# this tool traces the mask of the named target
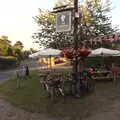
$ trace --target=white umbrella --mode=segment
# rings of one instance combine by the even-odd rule
[[[29,54],[29,58],[45,57],[54,56],[59,56],[61,52],[61,50],[49,48],[41,51],[39,51],[37,52],[30,55]]]
[[[50,57],[55,56],[59,56],[61,52],[61,50],[49,48],[47,49],[46,49],[40,52],[39,55],[39,56],[43,57],[47,57],[52,56]]]
[[[118,56],[116,55],[120,54],[120,51],[116,50],[109,49],[103,48],[97,48],[99,49],[92,50],[90,55],[89,56],[89,57],[100,56],[102,57],[101,61],[101,65],[103,65],[104,57],[113,56]]]
[[[92,50],[92,51],[90,55],[91,56],[114,56],[118,54],[120,54],[120,51],[116,50],[109,49],[103,48],[97,48],[99,49]]]
[[[39,54],[39,52],[35,52],[37,53],[30,54],[29,57],[30,58],[37,58]]]
[[[47,49],[46,49],[40,52],[39,55],[41,57],[49,57],[50,59],[50,68],[52,68],[52,63],[51,65],[52,60],[51,62],[51,57],[59,56],[61,52],[61,50],[49,48]]]
[[[28,56],[31,58],[44,57],[49,57],[50,59],[50,67],[52,67],[51,62],[51,57],[59,56],[61,52],[61,50],[49,48],[44,50],[43,50],[30,55]]]

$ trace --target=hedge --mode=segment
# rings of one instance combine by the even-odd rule
[[[18,62],[16,57],[10,56],[0,56],[0,69],[6,69],[15,68],[17,66]]]

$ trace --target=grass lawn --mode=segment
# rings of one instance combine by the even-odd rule
[[[39,81],[40,79],[37,72],[35,71],[31,74],[31,78],[25,81],[25,84],[23,88],[16,89],[16,80],[11,80],[7,81],[1,85],[0,86],[0,96],[2,96],[7,100],[14,105],[18,107],[20,107],[32,112],[36,112],[54,116],[58,116],[65,117],[69,116],[72,118],[80,117],[79,118],[85,117],[90,115],[100,108],[101,106],[105,106],[104,107],[115,98],[119,98],[120,94],[120,83],[118,83],[116,87],[113,87],[112,83],[110,82],[98,83],[97,81],[96,85],[96,89],[95,92],[91,94],[87,94],[82,97],[83,98],[77,99],[70,97],[69,96],[64,104],[60,99],[55,105],[46,95],[46,94],[40,87]]]

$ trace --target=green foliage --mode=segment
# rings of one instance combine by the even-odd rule
[[[19,55],[21,52],[22,51],[18,48],[16,49],[15,50],[15,55]]]
[[[11,43],[12,42],[6,39],[0,39],[0,56],[4,56],[2,57],[7,56],[13,56],[17,58],[17,60],[21,61],[22,60],[26,58],[28,58],[28,54],[29,53],[25,52],[22,51],[23,47],[24,47],[22,42],[21,41],[17,41],[12,47]],[[7,68],[7,66],[6,65],[10,66],[8,65],[10,64],[7,64],[9,62],[6,63],[2,65],[0,65],[1,66],[3,66],[0,68],[5,68],[3,67]],[[11,59],[10,60],[11,62]]]
[[[30,53],[29,51],[25,51],[21,54],[24,54],[22,55],[23,59],[27,59]]]
[[[11,49],[11,41],[10,41],[6,39],[0,39],[0,55],[6,55],[4,56],[8,55],[9,50],[7,49]]]
[[[9,56],[13,56],[13,49],[10,47],[8,47],[7,50],[7,55]]]
[[[82,19],[79,19],[78,30],[78,44],[81,44],[84,40],[88,40],[91,38],[93,38],[98,37],[102,35],[106,35],[114,32],[117,29],[113,29],[111,23],[111,18],[109,15],[109,14],[111,10],[110,5],[111,5],[109,1],[107,0],[106,4],[103,5],[100,0],[93,0],[87,1],[88,0],[84,1],[84,3],[86,5],[79,5],[79,7],[82,12]],[[54,14],[49,11],[45,11],[39,10],[39,15],[34,17],[35,22],[38,24],[39,28],[39,30],[33,35],[33,39],[34,37],[36,43],[37,43],[41,46],[47,47],[60,48],[73,46],[73,31],[69,32],[60,33],[56,32],[55,18],[55,14]],[[68,3],[71,7],[70,3],[74,2],[72,1],[74,0],[67,0]],[[63,3],[65,2],[64,0]],[[72,23],[74,22],[73,20]],[[61,2],[60,4],[62,4]]]
[[[14,50],[14,53],[18,60],[21,61],[22,59],[22,53],[21,49],[17,48]]]
[[[12,43],[10,41],[5,39],[6,40],[0,39],[0,56],[14,56],[18,58],[18,60],[21,60],[22,58],[21,54],[22,54],[23,43],[21,41],[17,41],[15,44],[15,45],[12,46],[10,43]]]
[[[22,42],[20,41],[18,41],[13,45],[19,48],[20,49],[22,49],[24,47]]]

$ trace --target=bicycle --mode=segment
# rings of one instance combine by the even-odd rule
[[[46,76],[46,81],[45,78],[42,82],[41,80],[40,83],[42,87],[46,92],[47,90],[48,95],[50,96],[52,101],[55,101],[56,99],[56,97],[62,96],[64,98],[64,102],[65,100],[64,85],[63,86],[64,82],[60,79],[62,78],[58,76],[60,75],[57,76],[51,73]]]

